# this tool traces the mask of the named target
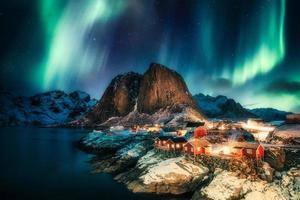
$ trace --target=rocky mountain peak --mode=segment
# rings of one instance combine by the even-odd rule
[[[133,110],[137,100],[140,82],[142,75],[132,72],[116,76],[110,83],[106,89],[101,99],[94,108],[92,112],[87,115],[87,117],[91,123],[96,122],[103,122],[111,117],[120,116],[124,116]]]
[[[157,112],[164,113],[164,117],[166,115],[163,110],[167,110],[171,113],[179,113],[183,112],[185,108],[192,108],[196,110],[198,109],[182,77],[176,72],[160,64],[152,63],[146,72],[142,75],[132,72],[116,76],[111,82],[105,91],[102,97],[95,107],[92,112],[87,115],[88,120],[91,125],[97,123],[102,123],[113,117],[124,117],[135,110],[135,114],[134,118],[140,119],[143,114],[147,114],[151,115]]]
[[[138,110],[139,112],[151,114],[162,108],[167,108],[165,107],[181,104],[189,106],[195,108],[197,107],[183,79],[178,73],[160,64],[152,63],[149,68],[145,73],[141,81],[141,85],[139,90],[138,103]]]

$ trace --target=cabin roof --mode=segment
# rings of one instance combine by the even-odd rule
[[[189,144],[193,146],[194,147],[203,146],[201,147],[206,147],[211,145],[211,143],[205,139],[198,139],[192,138],[194,139],[190,139],[187,144]]]
[[[260,144],[256,142],[232,142],[229,144],[235,148],[246,148],[257,149]]]
[[[205,122],[187,122],[186,127],[195,127],[204,126]]]
[[[167,140],[173,138],[172,136],[160,136],[154,139],[158,140]]]
[[[174,137],[176,138],[171,138],[170,140],[175,143],[184,143],[188,141],[183,137]]]

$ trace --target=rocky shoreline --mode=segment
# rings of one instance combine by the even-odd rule
[[[83,150],[96,155],[91,161],[92,173],[109,173],[114,175],[115,180],[125,185],[131,191],[135,193],[170,194],[177,195],[190,193],[193,200],[200,199],[213,199],[217,200],[238,199],[291,199],[295,200],[300,198],[300,164],[285,171],[275,169],[270,166],[277,165],[281,160],[276,159],[272,161],[270,155],[278,155],[278,150],[273,150],[267,159],[258,167],[256,163],[252,160],[228,159],[204,156],[196,159],[186,155],[171,153],[164,153],[153,148],[153,142],[154,136],[147,134],[128,134],[128,133],[111,136],[104,133],[98,133],[92,132],[80,140],[78,147]]]

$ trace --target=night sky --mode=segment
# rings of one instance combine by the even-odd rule
[[[87,92],[99,99],[110,80],[117,74],[132,71],[143,73],[151,62],[158,62],[178,71],[184,77],[192,94],[201,93],[212,95],[222,94],[235,99],[248,108],[263,107],[272,107],[289,111],[300,112],[300,1],[294,0],[237,0],[91,0],[12,0],[0,2],[0,66],[1,90],[6,90],[22,95],[31,95],[35,93],[58,89],[68,92],[79,89]]]

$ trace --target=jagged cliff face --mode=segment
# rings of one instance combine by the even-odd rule
[[[146,120],[143,114],[153,114],[157,112],[162,113],[166,110],[170,113],[180,113],[184,111],[186,107],[188,107],[197,110],[197,106],[188,90],[183,78],[176,72],[165,67],[159,64],[152,63],[144,75],[142,75],[135,73],[128,73],[124,75],[120,75],[114,78],[95,107],[92,112],[87,115],[88,122],[91,124],[102,123],[113,117],[123,117],[131,113],[130,119],[135,118],[137,121]],[[165,112],[163,116],[167,116]],[[155,118],[156,121],[160,119]],[[122,121],[120,118],[117,120]],[[152,120],[153,122],[152,118],[147,115]]]
[[[119,75],[113,79],[105,91],[102,97],[92,111],[87,116],[87,117],[91,123],[96,122],[103,122],[111,117],[120,116],[124,116],[133,110],[137,100],[140,82],[142,75],[132,72],[123,75]]]
[[[167,108],[165,107],[181,104],[189,106],[196,108],[196,105],[182,77],[178,73],[163,66],[163,65],[152,63],[149,68],[144,75],[142,79],[140,89],[139,88],[138,104],[137,104],[139,112],[151,114],[157,111],[162,108]]]

